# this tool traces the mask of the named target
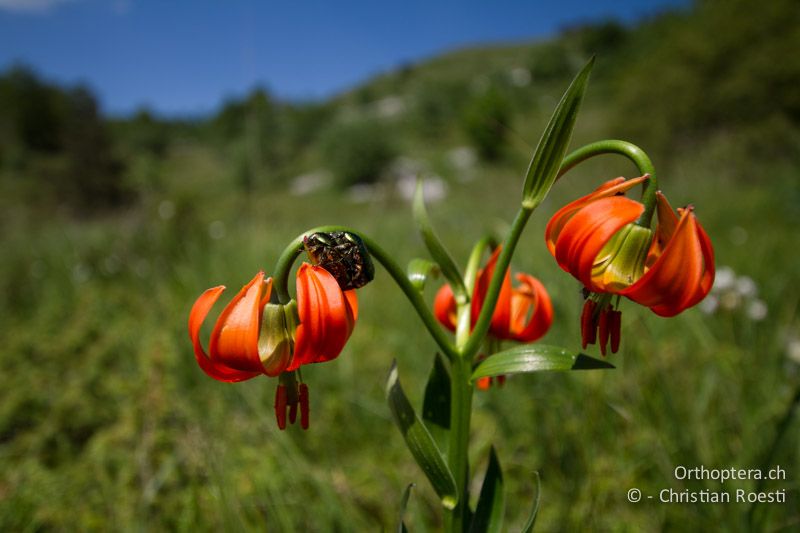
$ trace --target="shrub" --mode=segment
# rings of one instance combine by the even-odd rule
[[[323,134],[322,144],[323,162],[333,173],[336,184],[342,188],[361,183],[372,183],[378,180],[396,154],[395,148],[387,128],[372,120],[361,119],[356,121],[334,125]]]
[[[475,97],[466,108],[463,116],[462,125],[469,140],[481,157],[487,160],[495,160],[500,157],[506,142],[507,128],[511,115],[511,107],[507,98],[496,89],[492,88]]]

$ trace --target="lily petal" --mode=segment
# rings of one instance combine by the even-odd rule
[[[601,198],[611,197],[624,192],[648,179],[650,175],[645,175],[640,177],[628,180],[622,177],[615,178],[604,183],[591,193],[568,204],[555,213],[546,226],[545,239],[549,250],[555,257],[556,243],[558,238],[568,221],[579,211],[587,205]]]
[[[298,271],[297,278],[297,298],[300,323],[296,332],[296,342],[294,359],[287,370],[292,371],[305,364],[328,361],[337,358],[353,330],[358,311],[357,300],[354,290],[343,293],[336,279],[323,268],[303,263]]]
[[[191,309],[188,323],[189,335],[192,342],[196,359],[200,367],[206,374],[214,379],[225,382],[240,382],[258,376],[261,372],[251,372],[234,369],[217,362],[211,360],[205,351],[199,338],[201,326],[214,304],[225,289],[225,286],[219,286],[207,290],[199,297]]]
[[[676,315],[700,301],[709,291],[713,282],[714,272],[713,250],[708,237],[697,222],[692,207],[681,210],[680,220],[661,254],[650,269],[634,284],[619,293],[649,308],[658,315],[667,317]]]
[[[510,327],[511,319],[511,301],[512,289],[510,275],[510,269],[507,269],[501,287],[496,306],[490,324],[490,333],[499,338],[506,338]],[[477,273],[471,306],[472,322],[473,326],[477,321],[484,303],[500,252],[502,248],[498,246],[493,252],[485,267]]]
[[[543,336],[548,330],[552,323],[553,317],[553,310],[550,298],[543,284],[533,276],[519,272],[516,277],[522,286],[514,290],[511,303],[512,311],[512,319],[510,332],[513,340],[521,342],[532,342]],[[529,309],[531,312],[528,318]]]
[[[436,319],[451,331],[455,331],[457,316],[456,317],[457,306],[452,289],[449,284],[445,284],[438,290],[434,300],[434,304],[433,308]]]
[[[592,268],[596,258],[608,240],[624,226],[636,220],[644,210],[644,206],[640,203],[621,196],[597,199],[576,212],[563,226],[557,238],[554,255],[560,267],[580,280],[588,289],[602,291],[602,287],[596,287],[592,280]]]
[[[209,350],[212,360],[219,361],[231,368],[252,372],[264,372],[258,350],[258,339],[261,321],[261,302],[266,299],[271,291],[272,279],[264,280],[264,274],[262,270],[235,296],[222,312],[211,335]]]

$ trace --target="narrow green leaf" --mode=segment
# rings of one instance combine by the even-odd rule
[[[535,495],[534,504],[530,515],[528,520],[522,530],[522,533],[531,533],[534,528],[538,512],[540,501],[541,490],[540,481],[540,477],[538,473],[539,472],[535,472],[536,480],[536,491]]]
[[[492,355],[479,364],[473,372],[471,379],[475,380],[482,377],[543,371],[556,371],[606,369],[615,368],[610,363],[579,353],[574,353],[564,348],[556,346],[535,344],[533,345],[521,345]]]
[[[407,276],[412,285],[419,291],[423,291],[428,278],[436,278],[441,272],[439,267],[435,262],[420,258],[415,258],[410,261],[407,268]]]
[[[441,355],[437,353],[434,358],[434,362],[429,376],[424,395],[422,416],[426,426],[429,430],[443,453],[447,453],[448,437],[450,422],[451,396],[450,398],[451,385],[449,373]]]
[[[418,179],[416,187],[413,204],[413,216],[422,236],[426,246],[431,256],[441,269],[441,271],[450,284],[456,298],[466,301],[468,297],[459,269],[434,232],[424,203],[422,181]]]
[[[539,205],[544,199],[555,181],[558,172],[567,150],[580,106],[587,86],[589,75],[594,63],[593,57],[583,68],[574,79],[558,104],[536,148],[528,168],[523,189],[523,206],[532,209]]]
[[[405,489],[402,496],[399,509],[398,516],[398,525],[396,529],[397,533],[407,533],[407,528],[403,520],[409,499],[410,497],[411,489],[415,487],[415,483],[410,483]]]
[[[476,510],[470,526],[470,533],[481,533],[485,532],[496,533],[502,530],[505,507],[505,502],[502,471],[494,447],[490,449],[489,461],[480,494]]]
[[[394,420],[401,432],[410,451],[430,482],[445,508],[453,510],[458,502],[458,496],[454,478],[432,437],[412,407],[401,386],[399,379],[396,361],[393,362],[386,384],[386,395]]]

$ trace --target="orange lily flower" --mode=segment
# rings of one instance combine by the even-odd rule
[[[547,291],[539,280],[529,274],[519,273],[515,276],[520,285],[512,287],[510,268],[505,275],[489,330],[490,335],[497,339],[510,340],[526,343],[532,342],[543,336],[552,324],[553,312],[551,301]],[[494,250],[485,267],[478,272],[472,297],[471,308],[471,321],[473,325],[477,320],[484,302],[500,251],[500,246]],[[434,301],[434,314],[439,322],[453,332],[456,328],[456,317],[457,305],[450,285],[446,284],[439,289]],[[479,389],[487,389],[492,378],[482,378],[476,382]],[[503,384],[505,376],[498,376],[498,383]]]
[[[280,376],[281,381],[276,394],[276,412],[279,428],[285,428],[287,405],[290,421],[294,422],[298,404],[301,412],[301,426],[305,429],[308,425],[308,392],[305,384],[297,384],[293,373],[302,365],[332,360],[338,357],[354,327],[357,316],[357,299],[354,291],[342,291],[334,277],[323,268],[303,263],[297,272],[297,317],[294,317],[293,304],[285,306],[269,303],[272,281],[259,272],[233,299],[221,313],[211,334],[208,353],[203,347],[199,337],[202,324],[212,307],[224,290],[224,285],[208,289],[195,302],[189,315],[189,332],[197,362],[206,374],[219,381],[236,382],[250,379],[262,374],[273,377]]]
[[[544,335],[552,323],[553,313],[550,297],[541,282],[529,274],[517,273],[516,278],[520,285],[512,288],[510,269],[506,273],[490,325],[490,334],[497,339],[512,340],[525,343],[532,342]],[[478,272],[472,297],[471,310],[472,323],[477,322],[500,251],[499,246],[493,253],[486,266]],[[453,332],[456,327],[456,302],[451,288],[448,284],[441,287],[434,300],[434,314],[439,322]]]
[[[624,296],[647,307],[660,316],[674,316],[702,300],[710,290],[714,276],[714,254],[709,238],[696,219],[691,206],[678,210],[680,217],[676,216],[666,199],[660,192],[656,194],[658,222],[656,232],[635,223],[645,209],[642,203],[624,197],[625,191],[646,180],[648,175],[629,180],[618,178],[606,182],[593,192],[563,207],[549,220],[545,235],[548,248],[561,267],[579,280],[590,293],[584,306],[581,321],[583,347],[598,340],[604,356],[609,340],[612,353],[618,351],[620,332],[620,313],[611,303],[611,295]]]

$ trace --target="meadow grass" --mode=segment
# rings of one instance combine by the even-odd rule
[[[303,369],[311,392],[312,429],[278,431],[273,416],[274,380],[262,378],[231,386],[206,378],[195,363],[185,328],[193,299],[209,286],[226,284],[231,295],[260,269],[271,270],[284,244],[307,228],[332,222],[360,229],[393,251],[399,263],[425,255],[406,202],[395,195],[360,205],[333,191],[297,198],[281,192],[236,193],[220,157],[189,144],[152,169],[166,185],[145,195],[140,205],[122,213],[85,219],[4,203],[0,271],[2,289],[0,449],[0,528],[7,531],[122,529],[320,531],[366,531],[392,528],[403,487],[415,481],[407,520],[414,531],[434,530],[442,524],[436,498],[402,442],[386,407],[382,386],[392,359],[397,358],[405,389],[418,403],[435,348],[401,294],[379,267],[375,281],[359,292],[361,317],[350,342],[336,361]],[[627,301],[623,306],[623,340],[621,352],[609,358],[617,370],[513,377],[505,386],[475,395],[472,440],[472,484],[480,483],[489,446],[495,445],[506,472],[508,529],[519,529],[532,503],[535,470],[541,475],[541,530],[787,530],[797,526],[798,451],[796,418],[776,442],[776,432],[800,383],[800,364],[787,360],[787,343],[798,337],[798,190],[795,170],[778,168],[747,181],[731,177],[732,169],[712,157],[699,156],[663,170],[660,182],[675,206],[693,203],[714,244],[718,262],[754,279],[769,312],[764,320],[754,321],[741,309],[708,315],[695,308],[667,321]],[[512,266],[542,278],[555,302],[555,324],[543,341],[579,349],[580,287],[549,257],[543,242],[544,224],[557,207],[614,175],[632,173],[627,162],[603,159],[561,180],[527,228]],[[477,169],[474,182],[451,182],[448,200],[429,207],[440,235],[463,265],[472,240],[508,225],[520,197],[522,170],[516,163]],[[676,465],[757,468],[767,460],[786,468],[788,479],[765,487],[789,489],[789,504],[759,506],[750,516],[748,505],[630,504],[625,492],[635,486],[652,495],[664,488],[720,490],[716,481],[679,481],[672,476]],[[727,483],[725,490],[755,489],[755,481]],[[426,290],[429,301],[439,281]]]

